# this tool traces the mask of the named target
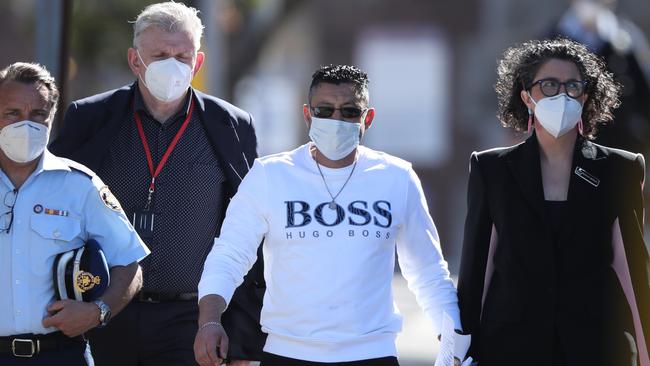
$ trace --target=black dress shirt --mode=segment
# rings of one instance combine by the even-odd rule
[[[195,292],[202,272],[202,265],[212,245],[225,211],[223,188],[225,180],[223,171],[201,123],[195,106],[188,126],[157,178],[151,207],[155,215],[153,238],[142,238],[153,253],[141,262],[143,270],[143,290],[158,292]],[[138,133],[133,113],[129,113],[117,137],[110,146],[108,154],[98,173],[120,201],[128,217],[132,217],[133,212],[144,207],[148,196],[148,189],[151,178],[142,142]],[[156,121],[147,110],[139,91],[136,91],[133,104],[140,117],[152,156],[154,170],[186,118],[193,94],[187,94],[185,106],[177,114],[162,122]]]

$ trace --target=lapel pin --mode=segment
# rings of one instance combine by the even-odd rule
[[[582,168],[577,166],[574,172],[577,176],[581,178],[590,184],[595,187],[598,187],[600,182],[600,179],[599,179]]]

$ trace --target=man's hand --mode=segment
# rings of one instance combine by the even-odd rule
[[[54,327],[60,330],[68,337],[74,337],[80,335],[93,328],[99,325],[100,310],[96,304],[71,300],[63,300],[52,303],[48,308],[49,316],[45,317],[42,322],[44,327]]]
[[[216,322],[214,323],[209,323],[204,326],[200,326],[195,338],[194,349],[195,359],[200,366],[215,366],[220,365],[227,355],[228,347],[228,338],[226,333],[221,324]],[[217,354],[217,345],[219,348],[219,354]],[[238,364],[244,366],[248,363]],[[245,361],[236,361],[239,362],[247,362]]]

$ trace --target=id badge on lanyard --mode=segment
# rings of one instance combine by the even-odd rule
[[[156,178],[160,173],[165,164],[187,127],[191,118],[194,104],[194,100],[192,100],[185,120],[173,139],[167,149],[155,170],[153,166],[153,161],[148,143],[143,129],[141,120],[137,112],[134,112],[134,116],[138,130],[145,152],[150,173],[152,178],[149,186],[148,193],[147,202],[144,208],[134,211],[132,225],[141,238],[152,238],[154,230],[155,216],[152,203],[155,190],[155,182]]]
[[[140,237],[144,239],[151,239],[153,236],[154,220],[155,216],[153,210],[148,210],[142,209],[134,212],[133,215],[133,219],[132,223],[134,228]]]
[[[152,178],[148,194],[147,202],[144,208],[134,211],[132,224],[134,228],[142,239],[149,239],[153,237],[154,223],[155,215],[152,208],[152,203],[153,195],[155,191],[155,178]]]

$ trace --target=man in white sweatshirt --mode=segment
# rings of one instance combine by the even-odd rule
[[[303,113],[311,141],[293,150],[257,159],[229,205],[221,233],[206,261],[199,287],[199,327],[194,344],[195,358],[200,365],[218,365],[227,354],[228,338],[219,320],[233,293],[255,261],[258,244],[264,238],[264,273],[267,286],[261,317],[262,330],[268,334],[261,366],[323,365],[398,366],[395,339],[402,326],[401,317],[394,306],[391,285],[396,250],[402,272],[420,305],[436,329],[440,329],[443,311],[454,319],[456,328],[461,329],[456,292],[441,252],[437,231],[430,216],[420,182],[410,163],[382,152],[375,151],[358,144],[374,119],[375,109],[369,107],[368,76],[356,67],[342,65],[319,68],[314,74]]]

